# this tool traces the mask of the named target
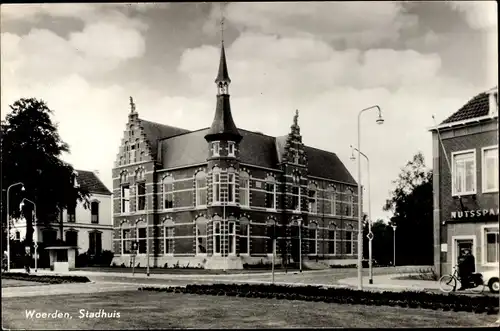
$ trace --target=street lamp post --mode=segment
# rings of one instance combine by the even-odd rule
[[[361,185],[361,163],[360,159],[361,151],[360,140],[361,135],[360,124],[361,114],[366,111],[372,109],[378,109],[378,117],[376,121],[377,124],[383,124],[384,121],[381,115],[381,110],[378,104],[370,107],[363,109],[358,113],[357,143],[358,157],[357,163],[358,173],[358,267],[358,289],[362,289],[363,285],[362,274],[362,252],[363,248],[362,237],[362,204],[360,200],[362,196]]]
[[[302,219],[300,219],[298,220],[299,230],[299,271],[302,272],[302,233]]]
[[[24,201],[27,201],[34,205],[34,214],[33,225],[34,233],[33,237],[34,245],[35,265],[35,272],[37,272],[37,266],[38,254],[37,250],[38,246],[38,240],[37,225],[37,221],[36,204],[32,201],[24,197],[20,204],[20,208],[21,210],[24,204]]]
[[[367,235],[369,242],[369,284],[373,284],[373,268],[372,247],[372,242],[374,238],[372,230],[371,206],[371,191],[370,182],[371,184],[370,177],[370,164],[369,159],[364,153],[360,152],[357,148],[353,148],[351,144],[351,149],[357,151],[366,158],[368,171],[367,170],[368,180],[368,224],[369,230]],[[355,159],[354,153],[352,153],[351,161]]]
[[[391,225],[391,226],[393,229],[393,265],[395,268],[396,264],[396,230],[397,226],[395,225]]]
[[[7,189],[7,270],[9,273],[10,269],[10,222],[9,203],[9,192],[11,188],[19,185],[23,185],[22,186],[21,190],[24,191],[24,185],[22,182],[18,182],[9,186]]]

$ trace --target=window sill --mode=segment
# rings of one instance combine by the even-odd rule
[[[276,208],[266,208],[266,211],[269,212],[276,212],[277,211]]]
[[[498,262],[492,262],[482,263],[481,266],[486,267],[498,267],[498,263],[500,262],[496,261]]]
[[[456,192],[452,193],[452,197],[457,197],[455,198],[466,196],[474,195],[478,194],[474,191],[470,191],[472,192],[466,192],[458,193]]]
[[[488,190],[484,190],[481,192],[485,194],[490,193],[497,193],[499,192],[498,188],[494,189]]]
[[[196,204],[195,209],[206,209],[207,207],[207,205],[197,205]]]
[[[300,214],[303,213],[299,210],[292,210],[292,213],[296,214]]]
[[[247,205],[240,205],[240,208],[243,209],[249,209],[247,210],[251,209],[251,207]]]

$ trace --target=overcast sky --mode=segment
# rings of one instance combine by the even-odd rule
[[[225,6],[225,42],[230,76],[233,117],[238,127],[275,136],[288,134],[295,109],[299,109],[299,123],[305,144],[337,153],[353,176],[357,177],[356,163],[350,160],[350,145],[357,145],[357,116],[360,109],[376,104],[381,106],[386,122],[381,126],[375,125],[376,111],[365,113],[362,118],[361,150],[371,158],[372,217],[383,218],[390,216],[381,209],[401,168],[418,151],[424,152],[427,166],[432,167],[431,134],[426,130],[433,125],[432,114],[441,122],[476,94],[497,85],[497,1],[449,2],[380,2],[230,3]],[[130,95],[134,97],[140,118],[189,129],[209,127],[214,116],[216,88],[214,82],[218,66],[221,10],[218,3],[163,3],[159,4],[71,4],[1,5],[1,102],[2,120],[10,110],[7,106],[22,96],[41,98],[55,111],[54,120],[58,123],[62,138],[70,145],[71,154],[64,157],[78,169],[99,170],[101,179],[111,189],[111,172],[128,119]]]

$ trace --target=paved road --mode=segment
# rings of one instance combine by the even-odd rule
[[[189,275],[167,274],[153,274],[149,277],[144,274],[131,275],[131,274],[86,272],[74,271],[71,275],[86,275],[93,283],[79,284],[69,284],[34,286],[28,286],[21,288],[2,288],[2,298],[48,295],[53,295],[118,291],[133,291],[142,286],[184,286],[188,284],[233,283],[270,283],[272,280],[272,275],[268,274],[244,274],[222,275]],[[356,276],[356,269],[327,269],[321,270],[275,274],[275,283],[279,284],[314,285],[318,285],[340,287],[347,287],[338,283],[338,281],[347,278]],[[402,270],[397,268],[378,268],[373,270],[375,275],[388,274],[398,274]]]

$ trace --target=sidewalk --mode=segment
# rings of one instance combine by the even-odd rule
[[[415,280],[402,280],[394,279],[399,276],[396,274],[389,275],[377,275],[373,276],[373,284],[369,284],[369,277],[363,277],[363,288],[368,288],[393,291],[391,290],[403,290],[426,291],[432,291],[439,290],[439,284],[437,281]],[[355,277],[343,279],[338,281],[339,284],[351,286],[356,287],[358,286],[358,279],[359,278]]]

